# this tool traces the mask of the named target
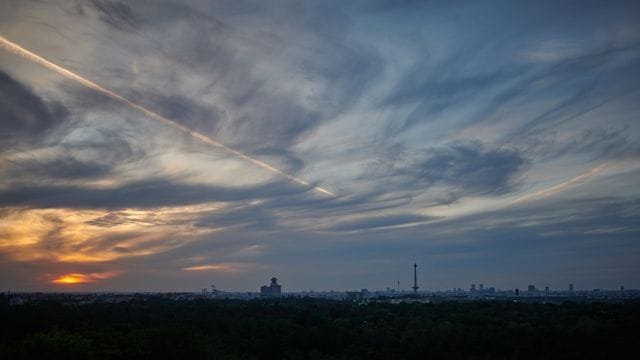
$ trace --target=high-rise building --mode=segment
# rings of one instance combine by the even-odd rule
[[[476,291],[476,284],[471,284],[470,291],[470,292],[475,293]]]
[[[484,289],[484,284],[480,283],[482,284],[479,284],[479,291],[483,291]]]
[[[571,282],[569,285],[569,293],[573,293],[574,289],[574,286]]]
[[[545,296],[549,297],[548,296],[550,295],[550,291],[549,286],[545,286]]]
[[[261,296],[273,297],[277,297],[281,296],[281,285],[277,283],[278,279],[274,277],[272,278],[271,279],[271,284],[268,286],[261,286],[260,291]]]
[[[528,285],[528,288],[527,293],[528,291],[529,295],[531,295],[535,294],[537,291],[535,285]]]
[[[624,286],[620,286],[620,297],[623,298],[624,296],[624,291],[625,287]]]

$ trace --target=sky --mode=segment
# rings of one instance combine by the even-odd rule
[[[571,282],[578,289],[640,288],[640,21],[639,1],[237,1],[3,0],[0,4],[0,287],[1,291],[195,291],[213,285],[225,291],[256,291],[275,275],[285,291],[377,289],[412,287],[414,262],[418,264],[418,279],[421,290],[469,289],[471,282],[504,289],[527,287],[566,289]]]

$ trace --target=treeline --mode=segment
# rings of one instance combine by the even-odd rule
[[[318,299],[288,299],[249,301],[227,300],[177,301],[150,298],[117,304],[101,303],[73,306],[50,302],[33,303],[9,307],[6,301],[0,302],[0,359],[47,358],[86,359],[193,359],[244,359],[261,358],[284,359],[545,359],[605,359],[629,350],[635,352],[639,339],[640,303],[610,304],[595,303],[587,304],[566,303],[561,305],[496,302],[450,302],[435,304],[404,303],[400,304],[374,303],[366,305]]]

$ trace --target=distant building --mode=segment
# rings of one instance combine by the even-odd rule
[[[573,284],[569,284],[569,292],[572,293],[573,293],[574,289],[574,285]]]
[[[470,292],[475,293],[476,291],[476,284],[471,284]]]
[[[281,285],[277,283],[278,279],[274,277],[272,278],[271,279],[271,284],[267,286],[261,286],[260,290],[260,294],[261,296],[270,297],[277,297],[281,296]]]
[[[480,292],[484,291],[484,284],[479,284],[479,291],[482,291]]]
[[[550,294],[550,290],[549,286],[545,286],[545,296],[549,296]]]
[[[537,293],[537,289],[536,289],[535,285],[528,285],[528,287],[527,291],[529,295],[533,295]]]

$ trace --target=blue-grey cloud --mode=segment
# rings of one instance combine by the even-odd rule
[[[46,135],[68,119],[68,111],[62,104],[55,102],[47,102],[27,87],[14,79],[5,72],[0,71],[0,112],[0,149],[23,145],[27,146],[40,143]]]
[[[505,149],[495,149],[485,150],[480,144],[460,144],[444,149],[437,149],[432,152],[428,152],[426,158],[419,161],[416,169],[407,169],[408,173],[414,176],[416,182],[426,184],[439,183],[452,184],[463,188],[464,192],[472,194],[502,194],[512,190],[514,176],[526,166],[527,162],[523,156],[513,150]]]
[[[158,41],[146,43],[149,51],[161,54],[170,60],[163,86],[151,94],[144,88],[134,97],[148,100],[152,108],[176,115],[175,119],[190,126],[214,130],[224,130],[229,144],[249,152],[278,151],[289,148],[324,122],[347,110],[379,76],[382,68],[382,61],[375,48],[348,38],[351,17],[337,6],[314,4],[298,5],[284,3],[279,12],[262,12],[269,8],[258,4],[245,7],[249,18],[258,17],[267,24],[261,29],[248,28],[223,18],[218,18],[216,14],[237,11],[238,5],[223,3],[210,4],[217,10],[213,14],[205,12],[198,6],[186,4],[176,9],[175,3],[164,2],[152,7],[144,4],[131,4],[132,11],[139,14],[145,24],[145,31],[152,33],[175,27],[181,30],[166,38],[153,38]],[[209,119],[196,109],[203,107],[179,92],[180,70],[184,66],[198,70],[210,82],[191,92],[218,93],[231,107],[233,117],[226,117],[223,123],[213,124],[225,109],[211,109]],[[303,81],[315,90],[307,96],[280,90],[279,79],[270,78],[257,69],[254,56],[259,57],[264,64],[290,72],[293,81]],[[250,48],[249,58],[238,53],[238,43]],[[294,61],[281,57],[282,51],[298,55]]]
[[[58,207],[115,209],[137,207],[142,208],[186,205],[220,201],[237,201],[287,195],[306,191],[310,189],[295,186],[285,183],[272,183],[256,186],[234,187],[226,187],[209,185],[185,184],[168,179],[148,180],[130,183],[110,189],[99,189],[75,186],[28,186],[14,185],[8,190],[0,191],[0,206],[19,206],[41,208],[51,208]]]
[[[338,197],[325,197],[276,177],[149,119],[134,109],[60,78],[7,52],[0,53],[0,110],[0,217],[7,221],[29,220],[42,225],[41,244],[32,245],[49,258],[60,252],[109,253],[113,259],[90,271],[105,271],[117,267],[128,274],[104,286],[134,290],[150,284],[161,290],[201,288],[204,282],[242,291],[253,287],[266,271],[276,273],[289,289],[312,288],[339,289],[393,286],[398,279],[409,285],[413,261],[418,262],[424,289],[466,286],[473,281],[513,287],[534,283],[639,284],[637,177],[640,50],[638,1],[545,1],[509,3],[502,1],[365,1],[341,2],[165,0],[150,2],[92,0],[61,2],[8,1],[0,4],[1,35],[147,108],[225,144],[336,193]],[[14,254],[18,249],[1,246],[0,273],[18,274],[16,281],[0,275],[0,283],[9,287],[27,282],[45,272],[72,268]],[[243,274],[184,274],[181,268],[208,262],[246,262],[256,267]],[[82,241],[64,241],[72,226],[87,227],[98,236]]]
[[[91,0],[91,4],[98,12],[101,20],[105,23],[119,30],[125,31],[129,31],[136,28],[139,22],[138,18],[134,13],[131,7],[128,3],[120,1],[104,0]],[[85,12],[79,4],[77,9],[82,9],[81,12]]]
[[[199,218],[195,225],[202,227],[218,228],[223,227],[242,227],[260,231],[266,231],[271,230],[277,226],[277,218],[270,209],[263,206],[240,205],[229,209],[223,209],[212,214]]]
[[[400,215],[376,216],[355,220],[342,221],[337,224],[332,226],[329,230],[340,231],[349,231],[368,230],[404,225],[408,225],[427,222],[434,219],[432,217],[410,214],[402,214]]]
[[[396,147],[391,152],[387,153],[388,157],[378,161],[370,166],[366,177],[387,178],[400,189],[409,190],[423,190],[435,185],[443,185],[448,186],[452,189],[447,195],[441,198],[440,203],[452,203],[456,197],[467,195],[499,195],[513,191],[518,182],[517,175],[527,168],[528,160],[517,151],[510,149],[486,149],[481,143],[456,143],[443,147],[430,149],[415,153],[408,153],[401,147]]]

